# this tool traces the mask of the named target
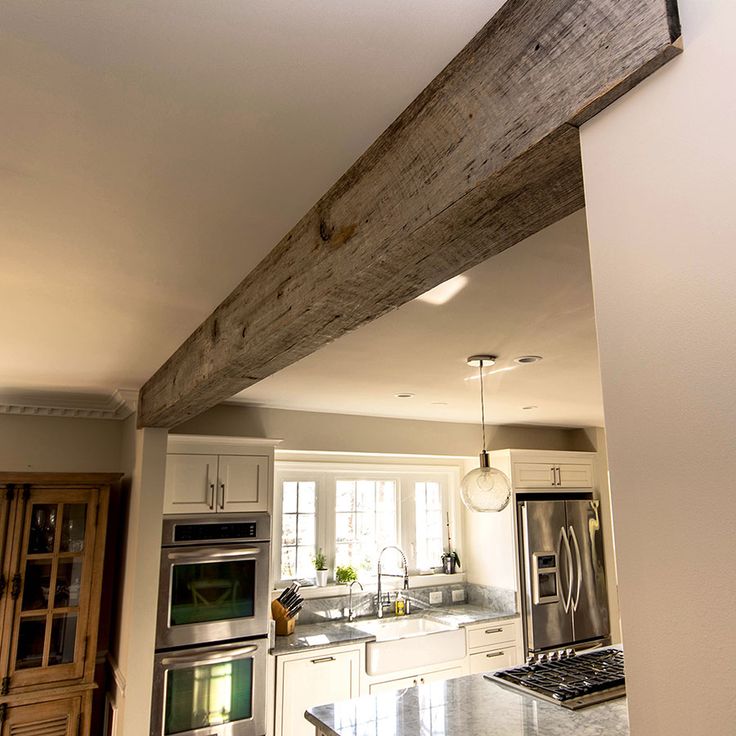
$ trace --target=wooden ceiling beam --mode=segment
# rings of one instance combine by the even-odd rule
[[[584,198],[577,127],[680,52],[676,0],[510,0],[146,383],[140,397],[138,426],[173,427],[473,266],[511,246],[584,205]]]

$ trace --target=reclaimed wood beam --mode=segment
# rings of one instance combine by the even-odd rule
[[[201,412],[516,243],[585,205],[577,127],[680,52],[680,31],[675,0],[510,0],[145,384],[140,397],[138,426],[172,427]]]

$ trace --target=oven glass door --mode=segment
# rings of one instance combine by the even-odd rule
[[[263,639],[237,647],[190,650],[183,652],[157,655],[157,681],[154,688],[158,720],[153,733],[169,736],[205,733],[209,736],[220,734],[243,736],[260,736],[265,716],[262,706],[267,640]]]
[[[234,549],[210,548],[164,549],[162,553],[160,604],[158,619],[157,648],[186,645],[252,636],[262,636],[268,632],[268,568],[269,546],[266,542]]]

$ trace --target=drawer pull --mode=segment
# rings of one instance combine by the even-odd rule
[[[328,662],[335,661],[335,657],[333,656],[326,656],[328,657],[324,657],[313,659],[312,658],[311,663],[315,664],[324,663]]]
[[[490,634],[501,633],[503,632],[503,628],[496,628],[492,629],[487,629],[485,630],[485,634]]]
[[[496,651],[498,652],[487,653],[485,657],[490,658],[501,656],[503,656],[504,652],[502,651]]]

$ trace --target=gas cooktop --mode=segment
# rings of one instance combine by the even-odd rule
[[[484,676],[489,680],[538,697],[571,709],[576,709],[625,695],[624,660],[623,651],[613,648],[584,652],[577,655],[570,651],[546,655],[534,663],[495,672]]]

